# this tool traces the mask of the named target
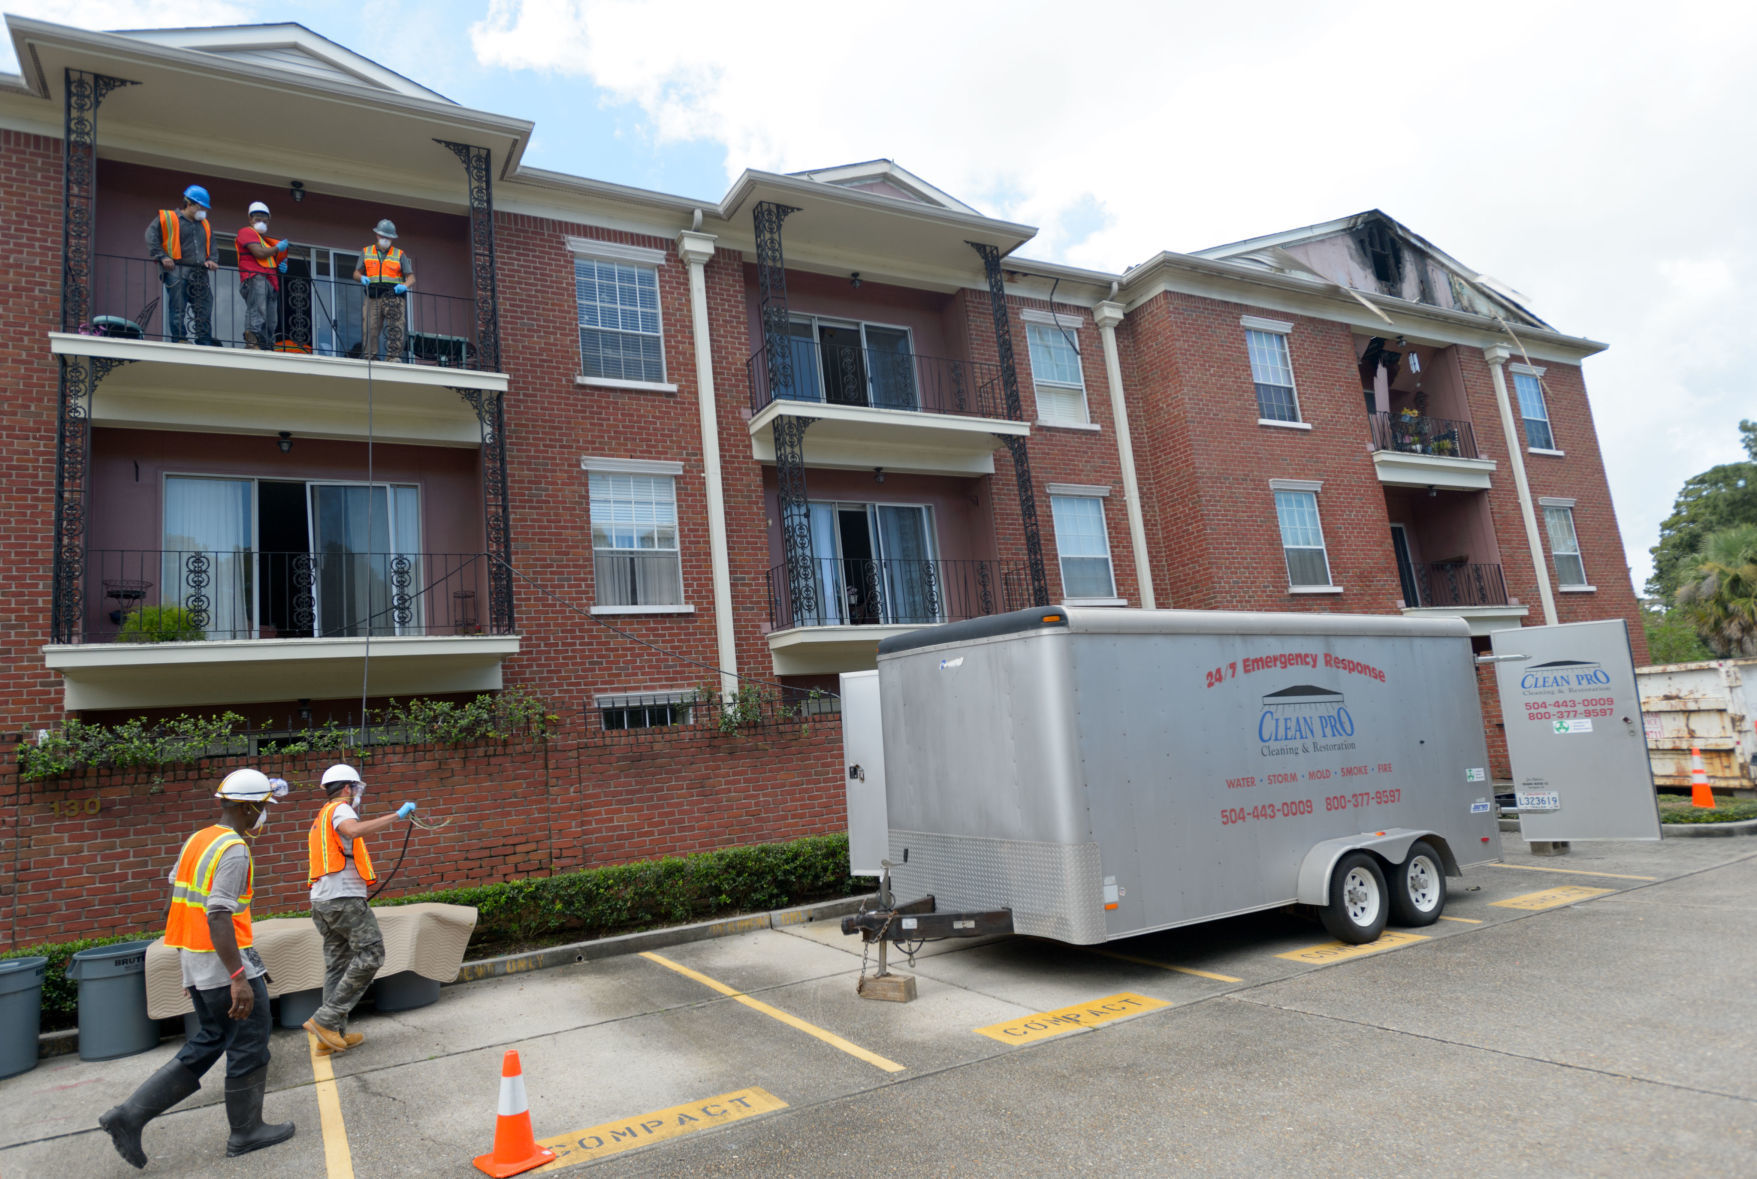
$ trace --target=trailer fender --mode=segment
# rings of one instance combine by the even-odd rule
[[[1334,838],[1315,845],[1306,854],[1299,871],[1297,897],[1299,903],[1322,907],[1329,902],[1331,874],[1337,862],[1350,851],[1363,850],[1371,852],[1392,865],[1401,864],[1406,858],[1413,842],[1424,839],[1434,846],[1443,861],[1443,868],[1448,876],[1460,876],[1459,864],[1447,842],[1435,832],[1419,829],[1389,828],[1384,830]]]

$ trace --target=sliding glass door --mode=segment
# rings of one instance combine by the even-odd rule
[[[255,638],[255,593],[253,484],[251,480],[192,476],[167,476],[164,485],[164,507],[159,602],[164,607],[180,607],[208,639]]]
[[[813,598],[794,624],[806,626],[931,624],[942,620],[935,559],[931,508],[913,505],[813,503],[811,509]]]
[[[324,637],[421,633],[423,576],[420,557],[418,491],[414,486],[314,483],[308,485],[312,590],[317,634]]]

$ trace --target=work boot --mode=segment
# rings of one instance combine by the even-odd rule
[[[333,1052],[344,1051],[352,1045],[341,1033],[317,1023],[314,1017],[304,1022],[303,1028],[318,1039],[321,1045],[328,1047]]]
[[[247,349],[260,350],[263,346],[255,332],[247,328],[243,333],[243,339]]]
[[[363,1042],[363,1033],[345,1032],[341,1034],[347,1048],[351,1048]],[[327,1043],[320,1040],[316,1051],[319,1056],[332,1055],[335,1051]]]
[[[227,1142],[227,1157],[233,1157],[283,1142],[295,1134],[295,1123],[267,1124],[262,1121],[261,1112],[266,1084],[267,1065],[243,1077],[227,1077],[225,1101],[231,1132]]]
[[[99,1117],[99,1124],[111,1137],[118,1154],[134,1168],[143,1168],[147,1161],[141,1142],[141,1133],[145,1124],[200,1089],[200,1079],[177,1060],[173,1059],[153,1074],[123,1103],[112,1108]]]

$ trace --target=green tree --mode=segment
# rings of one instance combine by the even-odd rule
[[[1757,422],[1740,420],[1741,443],[1749,455],[1749,461],[1721,464],[1689,478],[1676,498],[1672,514],[1661,525],[1659,543],[1651,549],[1654,571],[1646,587],[1649,594],[1671,604],[1680,586],[1691,577],[1706,537],[1711,533],[1745,524],[1757,524]]]
[[[1680,611],[1652,603],[1643,604],[1642,615],[1651,661],[1655,664],[1667,664],[1693,662],[1713,659],[1714,655],[1701,640],[1694,627]]]
[[[1705,644],[1719,656],[1757,656],[1757,523],[1714,532],[1705,538],[1692,576],[1677,590],[1677,610],[1694,628]]]

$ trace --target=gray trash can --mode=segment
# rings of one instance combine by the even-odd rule
[[[37,1062],[41,1007],[41,989],[47,961],[43,956],[0,960],[0,1078],[10,1077],[33,1069]]]
[[[84,950],[73,955],[66,973],[78,982],[78,1054],[83,1061],[101,1061],[140,1053],[156,1046],[160,1040],[157,1022],[148,1017],[144,982],[146,950],[153,942],[142,940]]]
[[[298,1029],[313,1016],[321,1005],[323,992],[320,988],[282,994],[278,999],[279,1007],[278,1023],[281,1028]]]
[[[441,984],[411,971],[402,971],[377,980],[373,985],[372,992],[375,1009],[381,1013],[413,1009],[436,1003],[440,994]]]

